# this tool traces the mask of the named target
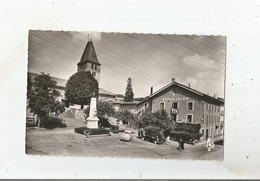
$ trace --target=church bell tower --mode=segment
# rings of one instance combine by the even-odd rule
[[[89,40],[86,46],[82,56],[79,63],[77,63],[77,71],[88,71],[93,75],[91,76],[95,77],[98,82],[100,81],[100,67],[101,65],[98,60],[97,57],[94,47],[93,42]]]

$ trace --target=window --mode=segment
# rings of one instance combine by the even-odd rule
[[[193,121],[193,115],[191,114],[187,114],[187,121],[188,123],[192,123]]]
[[[94,64],[91,64],[91,69],[94,69]]]
[[[187,109],[189,110],[193,110],[194,106],[193,107],[193,102],[188,102],[187,105]]]
[[[160,107],[161,111],[163,109],[165,109],[165,107],[164,103],[160,103]]]
[[[96,72],[92,72],[92,76],[96,76]]]
[[[210,105],[208,103],[207,108],[207,110],[210,111]]]
[[[204,122],[204,115],[202,115],[201,123],[203,126]]]
[[[173,109],[177,109],[178,107],[178,102],[173,102],[172,107]]]

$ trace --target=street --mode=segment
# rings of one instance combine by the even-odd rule
[[[135,137],[131,142],[120,141],[120,134],[113,134],[110,136],[95,137],[87,138],[83,135],[78,134],[74,132],[73,128],[57,128],[52,130],[48,130],[43,128],[27,128],[26,135],[26,154],[39,155],[74,156],[97,157],[136,158],[168,159],[181,159],[204,160],[222,160],[223,156],[223,145],[216,145],[214,149],[210,152],[208,152],[204,144],[190,145],[185,143],[185,149],[181,152],[176,149],[178,143],[174,141],[160,145],[155,144],[141,140]]]

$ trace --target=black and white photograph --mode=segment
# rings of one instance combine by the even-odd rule
[[[0,146],[0,178],[5,179],[174,179],[260,179],[260,172],[260,100],[260,30],[260,4],[258,0],[198,0],[194,1],[186,0],[110,0],[25,0],[21,1],[9,0],[1,0],[0,5],[0,73]]]
[[[224,134],[225,80],[226,36],[198,35],[117,33],[70,31],[52,31],[30,30],[28,34],[28,65],[26,121],[26,154],[33,155],[100,157],[164,159],[199,160],[215,160],[222,161],[224,157]]]

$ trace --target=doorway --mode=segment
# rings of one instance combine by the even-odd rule
[[[208,138],[208,129],[206,129],[206,141]]]

